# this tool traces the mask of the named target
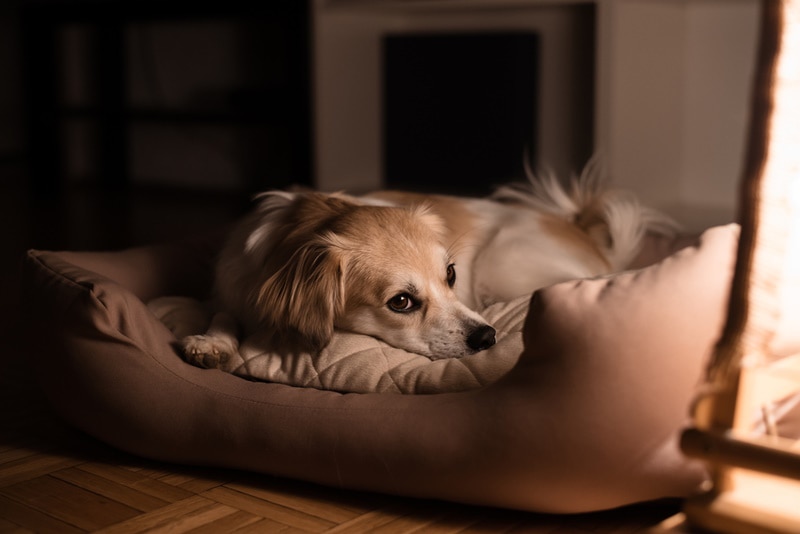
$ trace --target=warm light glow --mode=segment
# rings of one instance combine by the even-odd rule
[[[796,330],[800,303],[800,0],[786,0],[784,7],[784,28],[780,41],[780,55],[776,65],[772,116],[768,131],[769,140],[760,192],[759,222],[757,229],[749,298],[750,308],[749,324],[742,338],[743,356],[742,365],[747,366],[763,364],[787,354],[782,354],[793,318]]]

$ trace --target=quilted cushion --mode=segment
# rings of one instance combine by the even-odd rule
[[[515,363],[522,350],[522,328],[528,308],[530,296],[509,302],[492,305],[482,315],[497,329],[497,343],[488,350],[467,357],[432,361],[428,358],[393,347],[372,337],[337,331],[329,345],[318,354],[301,353],[288,358],[264,348],[261,336],[255,335],[242,342],[239,356],[228,361],[224,367],[225,371],[251,379],[338,391],[418,394],[451,392],[472,389],[492,383],[505,374]],[[174,332],[177,339],[190,334],[197,334],[205,331],[211,319],[208,309],[198,300],[181,297],[161,297],[148,303],[149,309]]]

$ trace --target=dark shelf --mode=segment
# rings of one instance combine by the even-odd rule
[[[130,126],[137,121],[191,126],[206,125],[242,127],[248,129],[272,128],[283,139],[279,153],[257,150],[244,151],[242,157],[253,176],[290,175],[293,183],[311,186],[313,170],[310,70],[312,65],[309,2],[302,0],[272,0],[265,2],[238,0],[216,1],[154,0],[28,0],[22,4],[25,108],[31,181],[35,193],[44,196],[58,196],[65,182],[66,147],[60,123],[66,119],[84,119],[96,123],[96,169],[105,186],[111,190],[124,190],[130,185]],[[241,22],[255,37],[246,52],[250,54],[274,54],[281,58],[280,82],[273,86],[241,87],[204,107],[185,109],[130,106],[125,32],[130,23],[168,21],[172,23],[195,23],[198,19]],[[81,24],[90,35],[90,80],[92,103],[87,106],[67,106],[60,97],[61,71],[58,32],[72,24]],[[253,182],[252,187],[261,188],[275,184]],[[254,132],[253,146],[259,143],[259,132]],[[254,61],[251,67],[257,70],[263,64]],[[265,172],[277,166],[278,172]],[[278,165],[275,158],[284,158]]]

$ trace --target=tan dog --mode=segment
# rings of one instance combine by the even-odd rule
[[[286,351],[319,351],[330,341],[335,329],[371,335],[397,347],[434,359],[464,356],[486,349],[495,343],[495,331],[477,312],[493,302],[510,300],[556,282],[611,273],[626,268],[636,255],[646,231],[668,232],[673,227],[666,217],[639,204],[634,198],[602,188],[592,166],[566,192],[552,175],[520,186],[502,188],[488,200],[384,191],[363,197],[313,192],[269,192],[261,195],[258,207],[231,234],[220,256],[216,276],[216,297],[222,313],[217,315],[205,336],[189,336],[183,341],[186,358],[200,366],[214,367],[238,350],[238,326],[246,335],[269,330],[273,346]]]

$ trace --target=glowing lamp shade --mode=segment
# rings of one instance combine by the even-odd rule
[[[685,453],[708,461],[712,474],[711,484],[705,493],[688,501],[684,510],[689,524],[720,532],[800,532],[800,446],[794,431],[788,433],[776,423],[785,411],[800,407],[800,354],[793,353],[784,341],[792,330],[800,329],[800,138],[800,0],[768,0],[763,2],[761,36],[753,95],[750,130],[740,202],[741,235],[726,324],[707,372],[707,386],[693,408],[694,426],[683,434],[682,447]]]

